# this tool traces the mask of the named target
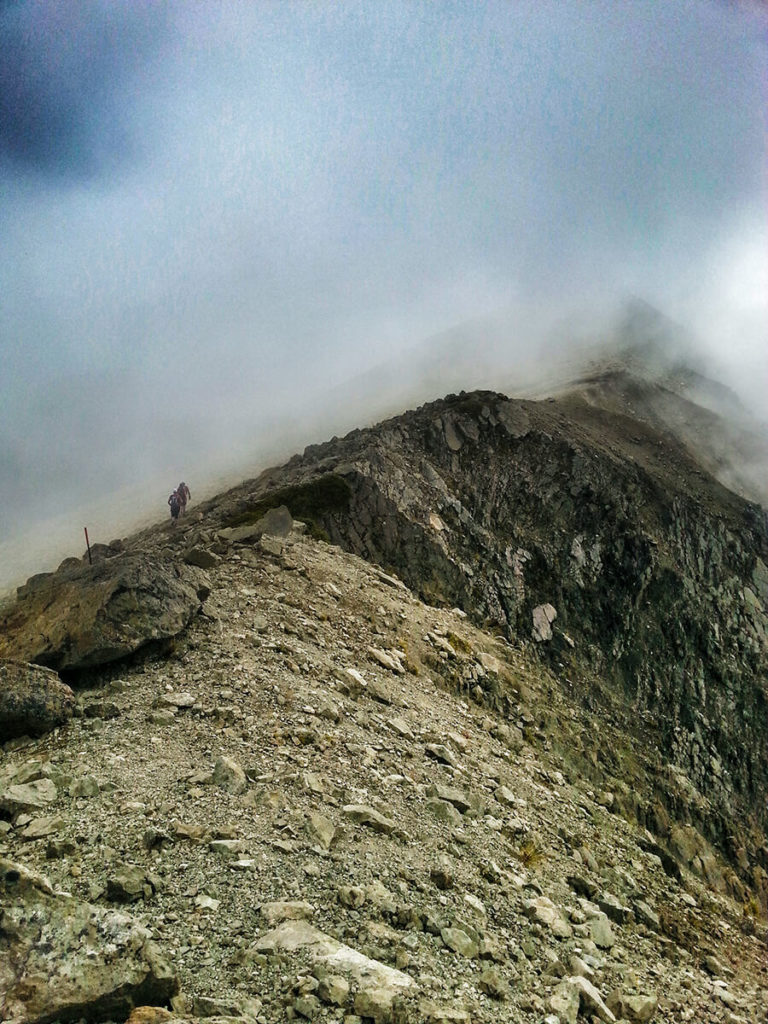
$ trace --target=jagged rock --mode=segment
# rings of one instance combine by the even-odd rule
[[[77,1020],[83,1018],[90,1021],[124,1019],[135,1004],[163,1004],[179,989],[174,971],[151,940],[149,931],[124,914],[92,906],[55,891],[45,879],[8,860],[0,860],[0,1017],[5,1020],[37,1024],[54,1020]]]
[[[230,757],[220,757],[216,762],[210,780],[215,785],[235,795],[243,793],[247,787],[247,778],[241,766]]]
[[[560,938],[571,938],[572,930],[565,917],[563,911],[559,908],[547,897],[540,896],[533,899],[527,900],[524,905],[525,913],[530,919],[538,921],[550,929],[554,935]]]
[[[112,875],[107,880],[107,897],[111,900],[123,903],[134,902],[147,895],[147,890],[151,891],[146,879],[146,872],[141,868],[130,865],[123,865]]]
[[[312,905],[305,901],[276,901],[262,904],[260,911],[269,927],[273,928],[277,924],[286,921],[308,920],[314,915],[315,909]]]
[[[71,718],[76,700],[72,691],[51,669],[15,661],[0,661],[0,742],[22,735],[39,736],[65,723]]]
[[[551,625],[557,616],[555,608],[549,602],[535,607],[532,612],[533,628],[533,638],[538,642],[551,640],[553,635]]]
[[[576,985],[570,979],[561,981],[547,1001],[548,1007],[557,1015],[557,1019],[564,1024],[576,1024],[580,1006],[580,993]]]
[[[481,975],[478,983],[481,991],[493,998],[499,1001],[504,1001],[512,994],[508,983],[502,976],[497,968],[489,967],[484,970]]]
[[[615,943],[615,937],[611,928],[609,920],[605,914],[600,914],[589,919],[588,923],[589,933],[592,940],[599,949],[610,949]]]
[[[370,647],[368,651],[369,655],[382,666],[395,673],[400,675],[405,674],[405,668],[397,657],[378,648]]]
[[[441,930],[441,937],[446,947],[459,954],[470,959],[477,958],[479,951],[479,947],[477,941],[461,928],[455,927],[448,927]]]
[[[647,994],[627,994],[618,990],[611,993],[607,1000],[607,1005],[617,1018],[637,1024],[644,1024],[652,1019],[658,1007],[658,998],[655,993]]]
[[[429,788],[428,793],[429,796],[451,804],[462,814],[469,810],[473,804],[471,800],[460,790],[452,787],[445,786],[441,784],[434,784]]]
[[[198,612],[210,589],[204,573],[194,567],[170,564],[139,555],[124,555],[119,558],[50,575],[31,591],[24,594],[0,620],[0,658],[12,658],[47,666],[60,671],[90,668],[124,658],[150,643],[169,639],[181,632]]]
[[[66,824],[65,819],[60,816],[48,816],[32,819],[21,832],[21,838],[27,840],[34,841],[42,838],[46,838],[59,832]]]
[[[219,537],[231,543],[254,543],[266,536],[277,538],[286,538],[290,535],[293,524],[293,520],[287,507],[281,506],[269,510],[254,523],[240,527],[226,528],[219,531]]]
[[[430,873],[430,878],[439,889],[444,890],[452,888],[454,884],[455,878],[453,866],[447,857],[442,856],[436,865],[431,868]]]
[[[607,1024],[614,1024],[616,1017],[604,1002],[599,992],[591,982],[580,976],[571,976],[563,980],[549,999],[549,1006],[568,1024],[575,1024],[579,1013],[593,1015]]]
[[[213,552],[203,548],[194,548],[187,552],[184,558],[185,563],[206,570],[214,568],[220,563],[221,559],[218,555]]]
[[[212,852],[223,858],[233,860],[239,858],[246,849],[246,845],[242,840],[232,839],[226,839],[222,840],[214,840],[209,843],[209,847]]]
[[[424,805],[427,812],[439,821],[455,826],[461,824],[461,815],[451,803],[435,798],[427,800]]]
[[[396,823],[373,809],[362,805],[347,805],[343,807],[343,813],[354,822],[358,824],[364,824],[376,832],[384,834],[391,834],[396,828]]]
[[[10,785],[0,793],[0,809],[14,815],[23,812],[28,812],[42,809],[57,799],[58,793],[57,787],[50,778],[40,778],[27,783],[15,784]]]
[[[257,951],[266,953],[303,951],[313,961],[322,965],[329,973],[341,975],[358,986],[358,999],[364,993],[370,993],[372,1002],[364,1004],[379,1007],[381,1013],[390,1012],[393,1001],[399,994],[416,990],[416,984],[410,976],[369,957],[325,934],[304,920],[285,922],[259,938],[254,947]]]
[[[306,823],[306,830],[309,837],[323,849],[330,850],[336,836],[336,829],[332,822],[326,817],[318,812],[312,811],[308,816]]]
[[[613,921],[618,924],[624,924],[633,917],[633,913],[631,908],[622,904],[620,900],[611,893],[602,893],[597,897],[596,902],[602,911]]]
[[[342,1007],[346,1005],[349,998],[350,990],[349,982],[344,978],[338,975],[329,974],[319,979],[318,992],[318,997],[325,1003],[335,1006]]]

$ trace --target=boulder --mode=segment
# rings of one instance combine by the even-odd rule
[[[95,667],[129,656],[149,643],[166,640],[179,634],[198,612],[210,589],[204,571],[191,566],[179,565],[137,555],[122,557],[48,576],[18,600],[0,619],[0,658],[19,659],[60,670],[75,670]]]
[[[0,742],[22,735],[36,736],[44,734],[65,723],[72,715],[75,703],[73,691],[50,669],[15,661],[0,661]]]
[[[269,510],[254,523],[248,524],[238,527],[225,528],[219,531],[218,535],[221,539],[234,544],[238,543],[242,544],[255,543],[265,536],[283,539],[288,537],[293,527],[293,520],[290,512],[286,506],[280,506]]]
[[[355,1010],[377,1020],[385,1020],[398,996],[416,991],[417,985],[410,976],[369,957],[329,936],[304,920],[292,920],[284,922],[258,939],[254,947],[255,952],[271,954],[302,952],[328,973],[346,979],[357,987]]]
[[[125,1019],[134,1005],[166,1003],[178,990],[178,982],[169,962],[163,957],[150,939],[150,932],[126,914],[93,906],[53,890],[47,880],[8,860],[0,860],[0,1019],[36,1024],[52,1021],[96,1021]]]

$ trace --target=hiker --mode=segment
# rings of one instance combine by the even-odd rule
[[[188,487],[183,480],[178,486],[176,492],[179,497],[181,505],[180,511],[182,515],[185,513],[187,503],[191,498],[191,493]]]
[[[175,525],[178,519],[181,508],[181,500],[178,491],[174,490],[169,497],[168,502],[172,519],[172,524]]]

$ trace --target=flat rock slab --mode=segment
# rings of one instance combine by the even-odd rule
[[[178,990],[178,982],[169,962],[160,954],[150,938],[150,932],[126,914],[93,906],[53,890],[47,880],[6,859],[0,860],[0,1020],[29,1024],[45,1024],[52,1021],[96,1021],[124,1019],[136,1004],[165,1004]]]
[[[106,664],[128,656],[150,643],[168,639],[180,633],[198,612],[210,589],[204,572],[196,567],[162,561],[134,554],[47,575],[35,588],[22,588],[22,596],[0,619],[0,657],[31,662],[58,670],[78,670]]]
[[[0,742],[23,735],[36,736],[42,735],[67,722],[72,716],[75,700],[72,690],[62,682],[54,671],[39,666],[17,661],[0,661]]]
[[[396,995],[416,990],[416,984],[410,976],[369,957],[329,936],[304,920],[287,921],[259,938],[254,947],[257,952],[268,953],[306,951],[315,962],[321,963],[332,974],[337,974],[352,980],[358,987],[359,991],[386,993],[385,999],[392,1000]]]

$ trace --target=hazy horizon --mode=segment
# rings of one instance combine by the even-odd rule
[[[370,416],[396,411],[423,387],[430,399],[457,367],[434,359],[423,382],[420,366],[442,335],[460,336],[465,324],[494,324],[474,346],[487,348],[489,377],[566,356],[593,324],[596,336],[633,294],[655,306],[682,327],[720,379],[738,392],[763,421],[768,380],[768,13],[760,3],[681,0],[673,6],[649,1],[518,0],[515,2],[169,3],[11,0],[0,5],[0,561],[4,545],[26,536],[56,513],[75,520],[83,509],[107,506],[113,494],[142,494],[160,517],[168,490],[184,475],[194,487],[290,454],[294,447],[348,429],[370,408]],[[361,412],[353,383],[393,362],[403,369],[390,397],[372,394]],[[115,498],[116,527],[129,511]]]

